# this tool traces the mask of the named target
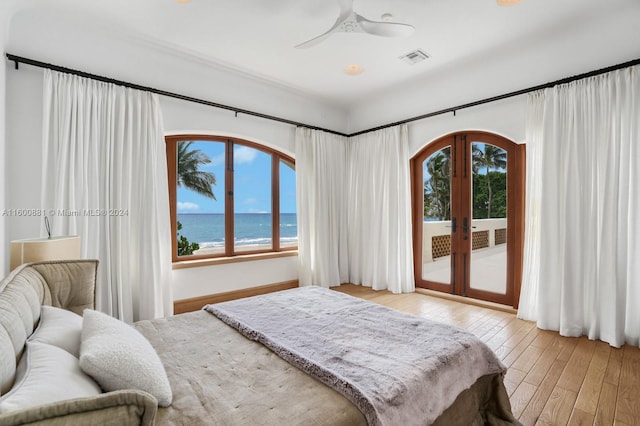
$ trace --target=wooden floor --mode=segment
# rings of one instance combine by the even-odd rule
[[[617,350],[600,341],[591,341],[584,337],[578,338],[561,337],[558,333],[537,329],[534,323],[517,319],[513,314],[415,293],[398,295],[353,285],[342,285],[336,290],[402,311],[458,326],[472,332],[492,348],[508,369],[505,379],[505,384],[510,396],[513,414],[525,425],[640,425],[640,348],[627,346]]]

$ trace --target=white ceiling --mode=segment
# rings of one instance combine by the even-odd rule
[[[195,0],[185,3],[169,0],[31,0],[32,5],[46,5],[108,27],[113,31],[173,49],[281,84],[339,105],[348,106],[400,85],[436,77],[451,70],[455,65],[472,66],[473,61],[491,61],[494,57],[520,59],[524,48],[552,49],[557,38],[562,37],[566,46],[573,46],[567,58],[549,57],[550,61],[569,59],[571,55],[581,56],[580,67],[600,65],[599,55],[615,50],[620,62],[640,56],[640,0],[526,0],[509,7],[498,6],[495,0],[354,0],[354,10],[368,19],[380,20],[383,13],[392,13],[393,21],[412,24],[417,29],[409,38],[390,38],[354,33],[336,33],[318,45],[308,49],[295,49],[295,45],[321,34],[332,26],[339,12],[338,0]],[[405,64],[398,57],[417,48],[424,49],[432,58],[414,65]],[[359,64],[366,70],[360,76],[348,76],[341,71],[348,64]],[[613,65],[606,57],[604,65]],[[584,73],[594,68],[578,70]]]

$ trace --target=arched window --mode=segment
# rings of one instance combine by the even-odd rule
[[[173,261],[235,256],[240,255],[291,250],[297,249],[297,234],[295,168],[294,161],[291,157],[259,144],[236,138],[196,135],[166,136],[172,233],[175,237],[173,241]]]

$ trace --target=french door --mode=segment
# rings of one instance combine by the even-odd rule
[[[447,293],[516,306],[519,295],[522,261],[524,191],[524,147],[495,134],[479,132],[449,134],[429,145],[412,159],[413,191],[414,265],[417,286]]]

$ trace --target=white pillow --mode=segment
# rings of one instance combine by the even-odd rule
[[[63,349],[78,358],[80,348],[82,325],[82,317],[76,313],[63,309],[47,305],[43,305],[41,309],[41,313],[39,325],[33,333],[28,339],[28,341],[46,343]]]
[[[24,353],[18,365],[16,375],[16,383],[12,389],[0,399],[0,414],[48,403],[77,398],[96,396],[102,393],[100,387],[91,378],[81,371],[78,359],[64,350],[55,346],[37,342],[28,342]]]
[[[86,309],[83,313],[83,324],[80,354],[80,367],[97,381],[105,391],[109,391],[132,388],[148,392],[157,398],[159,405],[165,407],[171,404],[172,398],[172,391],[164,368],[155,350],[142,334],[127,324],[103,313],[94,310]]]

